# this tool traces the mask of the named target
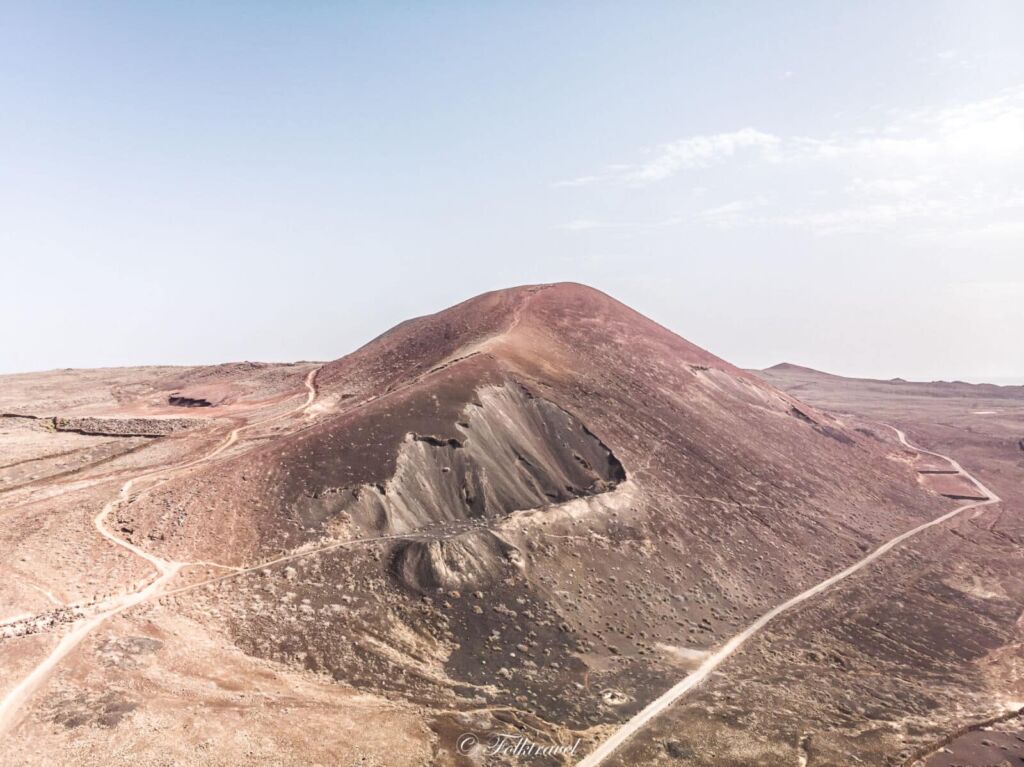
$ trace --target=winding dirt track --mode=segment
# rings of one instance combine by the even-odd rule
[[[938,457],[947,461],[960,473],[972,481],[988,500],[969,502],[933,520],[905,532],[883,544],[859,561],[765,613],[747,628],[730,639],[715,652],[706,658],[698,668],[648,705],[623,725],[593,751],[577,763],[577,767],[596,767],[604,762],[624,743],[652,720],[701,683],[749,639],[779,615],[824,591],[867,566],[906,540],[929,528],[941,524],[965,511],[996,503],[1001,499],[950,457],[917,447],[908,441],[904,432],[890,425],[905,446],[918,452]]]
[[[117,536],[105,526],[106,519],[115,507],[129,499],[132,487],[138,481],[158,476],[161,484],[189,469],[213,459],[236,442],[240,432],[303,412],[313,403],[316,397],[315,377],[319,369],[314,369],[306,377],[304,383],[308,393],[303,402],[294,408],[264,419],[247,423],[231,430],[222,442],[206,454],[169,469],[148,470],[127,480],[115,498],[106,504],[93,521],[98,533],[111,542],[150,563],[158,572],[157,578],[138,590],[111,600],[112,606],[74,626],[39,664],[8,693],[0,704],[0,737],[14,725],[23,706],[48,677],[52,670],[94,630],[113,616],[163,593],[163,588],[182,568],[196,563],[177,562],[164,560]]]

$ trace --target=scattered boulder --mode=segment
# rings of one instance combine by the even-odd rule
[[[694,757],[694,750],[677,740],[669,740],[664,743],[664,748],[669,757],[676,759],[686,759]]]

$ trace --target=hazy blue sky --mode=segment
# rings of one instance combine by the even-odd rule
[[[600,287],[693,341],[740,365],[762,367],[784,359],[847,374],[916,378],[1024,378],[1024,2],[427,3],[3,3],[0,31],[0,372],[79,366],[336,358],[406,317],[432,312],[487,289],[571,279]]]

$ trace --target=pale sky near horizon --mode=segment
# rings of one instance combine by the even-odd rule
[[[338,358],[403,319],[438,310],[483,291],[520,284],[572,280],[596,286],[736,365],[761,368],[784,360],[849,376],[1024,381],[1024,2],[470,3],[4,3],[0,30],[0,373],[68,367]]]

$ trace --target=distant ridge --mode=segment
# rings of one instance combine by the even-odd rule
[[[938,389],[945,388],[952,392],[962,394],[966,391],[984,392],[998,396],[1003,391],[1008,396],[1017,396],[1024,385],[1012,383],[974,383],[958,380],[911,381],[901,377],[885,379],[839,375],[787,362],[782,362],[767,368],[749,371],[761,375],[777,384],[787,378],[794,382],[809,383],[816,379],[858,381],[883,386],[898,386],[912,391],[915,387],[926,387],[933,393]]]
[[[782,372],[786,371],[812,373],[810,374],[832,376],[833,374],[788,362],[782,362],[764,369],[765,372]]]

